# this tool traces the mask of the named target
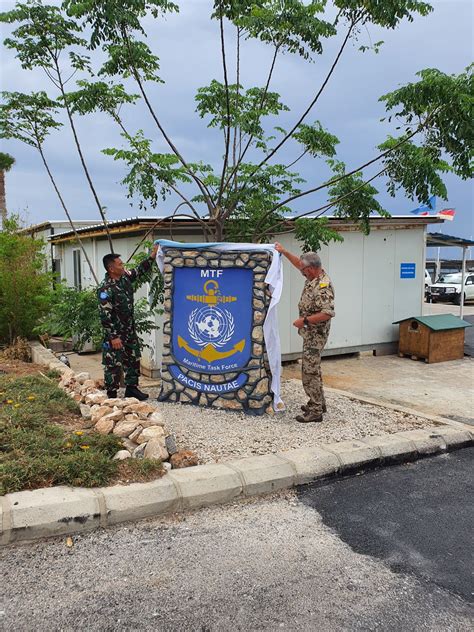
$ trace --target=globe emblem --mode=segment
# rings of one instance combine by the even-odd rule
[[[190,317],[188,329],[193,339],[201,345],[212,343],[218,346],[221,343],[229,339],[233,333],[233,319],[229,312],[221,310],[215,307],[209,307],[207,306],[200,309],[194,310]]]

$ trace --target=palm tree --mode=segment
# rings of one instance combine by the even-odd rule
[[[5,221],[7,217],[6,201],[5,184],[5,172],[9,171],[15,162],[15,159],[10,155],[6,153],[0,152],[0,209],[2,220],[2,227],[5,225]]]

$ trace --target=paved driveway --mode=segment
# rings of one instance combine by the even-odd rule
[[[300,489],[300,499],[319,512],[325,524],[336,532],[356,552],[382,559],[394,572],[413,574],[422,581],[438,585],[470,602],[474,602],[473,570],[474,566],[474,537],[472,527],[474,519],[474,505],[470,500],[474,495],[474,447],[408,464],[377,470],[363,475],[316,484]]]
[[[369,474],[301,492],[299,499],[295,492],[116,527],[76,537],[70,549],[63,538],[0,549],[3,582],[0,597],[0,628],[6,632],[61,631],[113,632],[117,631],[210,632],[244,631],[339,632],[370,631],[465,632],[472,622],[468,581],[472,511],[464,451],[417,464]]]

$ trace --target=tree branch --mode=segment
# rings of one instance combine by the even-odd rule
[[[240,88],[240,29],[241,28],[237,27],[236,36],[236,98],[235,109],[237,113],[239,106]],[[233,145],[232,164],[234,170],[237,162],[237,138],[239,129],[236,125],[234,128],[233,141]]]
[[[267,154],[263,160],[258,164],[250,176],[251,177],[272,157],[293,134],[309,113],[319,99],[334,71],[348,42],[353,29],[357,22],[357,19],[352,21],[347,33],[335,59],[326,77],[317,93],[305,111],[294,126],[269,154]]]
[[[195,216],[198,221],[202,221],[195,207],[194,206],[175,185],[171,184],[167,184],[186,204],[191,210]],[[132,137],[127,130],[123,124],[123,122],[117,112],[109,112],[109,113],[118,125],[122,131],[126,138],[131,139]]]
[[[79,235],[78,234],[68,210],[51,172],[43,151],[41,143],[37,137],[36,138],[37,147],[43,163],[63,209],[86,260],[88,264],[96,285],[100,284],[87,253]]]
[[[224,31],[222,8],[222,2],[220,2],[220,14],[219,18],[220,30],[221,52],[226,96],[226,111],[227,117],[225,137],[225,151],[220,186],[216,205],[220,208],[224,186],[224,180],[228,162],[230,145],[231,126],[230,121],[230,100],[225,48]]]
[[[260,220],[256,228],[256,230],[261,226],[263,221],[272,213],[283,206],[294,200],[328,187],[362,170],[386,156],[404,144],[420,131],[427,123],[432,114],[431,114],[422,125],[406,136],[391,148],[383,152],[373,159],[347,173],[332,179],[318,186],[290,197],[280,202],[266,212]]]
[[[241,150],[237,163],[234,167],[227,180],[223,188],[227,188],[234,177],[237,175],[238,169],[244,158],[254,138],[254,134],[251,134],[245,146],[243,151]],[[264,104],[275,66],[277,56],[279,49],[279,45],[276,45],[275,50],[266,83],[260,102],[258,109],[258,112],[261,112]],[[224,219],[228,218],[229,213],[227,211],[224,215]],[[242,138],[240,138],[240,143],[242,143]]]
[[[306,149],[300,156],[293,161],[287,165],[286,164],[285,169],[288,169],[292,167],[293,166],[308,153],[308,149]]]
[[[302,213],[293,219],[297,219],[320,212],[315,218],[319,217],[325,213],[325,211],[334,206],[343,200],[349,197],[362,188],[374,180],[379,177],[385,172],[387,168],[385,166],[383,169],[367,180],[363,182],[355,188],[334,200],[316,209]],[[293,228],[288,230],[275,233],[273,235],[279,235],[288,233],[294,230]],[[275,224],[269,228],[269,232],[273,228],[277,226],[277,224]]]
[[[111,235],[103,208],[100,202],[84,158],[70,108],[68,102],[61,76],[61,74],[57,59],[56,57],[54,61],[60,85],[60,89],[67,115],[81,163],[87,180],[94,199],[97,206],[106,231],[110,249],[112,253],[114,253]]]
[[[145,91],[137,69],[133,62],[133,58],[131,54],[130,44],[128,34],[123,29],[122,35],[127,47],[129,55],[129,65],[135,80],[139,88],[146,105],[154,121],[170,148],[180,161],[199,188],[207,204],[209,213],[211,214],[213,209],[212,199],[206,187],[191,169],[164,129],[161,123],[156,115]]]
[[[127,264],[135,254],[141,245],[151,233],[155,230],[157,226],[163,222],[174,218],[177,209],[175,209],[175,212],[171,215],[160,218],[145,234],[127,260]],[[193,220],[196,218],[188,214],[180,214],[179,217],[186,217]],[[185,204],[183,201],[177,208]]]

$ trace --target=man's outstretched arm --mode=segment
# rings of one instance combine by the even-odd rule
[[[297,269],[301,270],[303,266],[300,257],[293,254],[284,248],[279,242],[275,242],[275,249],[280,253],[286,257]]]
[[[143,260],[138,266],[129,271],[130,280],[133,282],[138,279],[143,275],[147,273],[152,267],[153,263],[156,259],[156,255],[159,248],[159,244],[154,244],[154,245],[150,252],[148,257]]]

